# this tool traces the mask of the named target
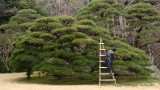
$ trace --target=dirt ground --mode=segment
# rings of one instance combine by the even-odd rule
[[[107,85],[99,87],[98,85],[51,85],[35,84],[31,84],[21,83],[15,82],[15,78],[16,79],[20,78],[25,77],[25,73],[13,73],[11,74],[0,74],[0,90],[136,90],[134,89],[141,90],[160,90],[160,84],[156,84],[153,86],[138,86],[134,87],[128,86],[122,86],[118,87],[113,85],[114,86],[109,85],[111,86],[107,86]]]

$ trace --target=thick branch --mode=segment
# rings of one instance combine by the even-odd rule
[[[149,44],[148,43],[140,46],[138,47],[140,48],[145,47]]]
[[[126,39],[135,31],[137,30],[132,30],[126,37]]]
[[[135,0],[132,0],[125,8],[129,7]]]
[[[160,6],[160,4],[158,4],[154,6],[155,8]]]
[[[3,63],[8,71],[11,71],[11,66],[9,65],[9,61],[8,60],[10,56],[13,49],[13,47],[11,45],[12,41],[10,40],[6,40],[5,45],[6,46],[1,47],[0,50],[1,51],[0,54],[0,59]]]
[[[156,40],[156,43],[160,43],[160,38],[157,42]]]

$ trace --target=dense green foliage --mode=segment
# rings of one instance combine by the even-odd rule
[[[118,48],[116,53],[119,57],[115,59],[115,62],[113,66],[116,75],[149,75],[151,72],[143,67],[149,65],[148,61],[148,57],[145,52],[131,46],[125,43],[123,43],[110,37],[109,32],[107,29],[99,27],[92,21],[87,19],[78,21],[74,18],[69,16],[61,16],[59,17],[47,17],[41,18],[36,20],[34,25],[29,28],[28,32],[24,35],[18,38],[12,45],[17,49],[15,49],[11,58],[10,57],[10,62],[16,70],[27,70],[29,74],[33,69],[42,71],[48,74],[52,75],[57,78],[61,78],[70,77],[75,78],[88,79],[92,77],[96,77],[98,74],[98,52],[99,47],[98,42],[101,37],[104,41],[106,50],[112,49],[112,47]]]
[[[159,59],[160,58],[156,56],[159,56],[158,52],[156,50],[157,48],[153,45],[156,45],[156,43],[160,43],[159,33],[160,33],[159,25],[160,15],[159,11],[153,6],[148,3],[138,3],[141,2],[151,2],[149,1],[139,0],[135,0],[130,6],[126,7],[122,3],[118,3],[114,1],[116,0],[92,0],[89,4],[84,7],[80,9],[80,11],[76,16],[78,20],[82,20],[87,19],[94,20],[97,25],[101,27],[108,28],[110,31],[112,38],[116,39],[114,40],[119,40],[127,43],[135,47],[145,50],[146,52],[150,57],[150,62],[153,62],[155,65]],[[127,1],[125,2],[129,2],[131,1]],[[119,38],[122,37],[124,38]],[[154,56],[154,61],[153,59]]]
[[[16,15],[11,17],[8,24],[4,24],[0,26],[0,50],[1,50],[0,54],[0,58],[4,61],[5,67],[6,67],[8,71],[13,72],[13,67],[11,71],[10,68],[11,70],[11,65],[9,63],[8,59],[11,55],[14,48],[14,47],[11,46],[11,42],[12,44],[14,40],[15,41],[17,37],[21,36],[28,28],[29,27],[33,25],[34,25],[34,20],[38,18],[43,17],[41,15],[37,13],[37,11],[30,9],[22,9],[24,10],[19,10]]]
[[[46,16],[47,14],[46,10],[43,8],[38,4],[37,3],[35,0],[1,0],[0,5],[0,25],[3,24],[7,23],[9,21],[10,17],[14,16],[15,15],[17,11],[24,9],[32,9],[38,12],[39,14],[44,15]]]
[[[99,40],[101,37],[104,43],[105,43],[104,48],[108,50],[115,48],[118,50],[115,53],[117,56],[113,61],[112,69],[116,76],[133,76],[138,75],[147,76],[154,71],[144,68],[152,64],[148,63],[149,57],[144,53],[146,52],[139,49],[142,46],[156,43],[159,37],[159,26],[160,14],[154,7],[149,4],[143,3],[139,3],[126,8],[124,8],[124,5],[120,3],[116,3],[115,0],[93,0],[88,4],[80,10],[80,12],[74,17],[68,16],[44,17],[40,15],[46,15],[45,11],[33,0],[12,0],[11,5],[8,9],[15,7],[14,10],[18,10],[15,15],[9,19],[9,23],[0,26],[0,50],[5,52],[0,52],[0,56],[3,56],[6,63],[0,62],[0,72],[6,72],[5,68],[9,71],[18,71],[16,72],[27,71],[27,78],[30,79],[30,76],[34,70],[44,72],[48,75],[54,76],[54,78],[63,79],[61,78],[84,79],[97,78],[98,74],[99,58],[98,59],[99,51]],[[126,39],[118,37],[120,36],[125,37],[121,34],[127,34],[123,32],[127,32],[128,36],[136,37],[134,43],[136,48],[133,47],[125,43],[123,43]],[[2,14],[6,11],[0,11]],[[105,66],[106,62],[101,65]],[[3,16],[0,15],[0,20]],[[12,14],[7,17],[13,16]],[[104,69],[102,72],[106,72]]]
[[[97,24],[102,27],[108,28],[110,30],[111,34],[112,34],[116,35],[114,34],[115,32],[115,27],[119,25],[120,23],[121,25],[120,21],[120,17],[124,16],[127,14],[123,11],[124,7],[123,4],[119,3],[117,3],[113,0],[92,0],[89,4],[84,7],[80,9],[80,14],[79,12],[76,16],[78,20],[88,19],[96,21]],[[121,29],[122,28],[124,27],[117,27]]]
[[[130,25],[129,27],[125,29],[125,31],[130,32],[135,32],[135,37],[136,35],[135,42],[135,47],[141,47],[145,45],[147,46],[149,44],[153,44],[157,41],[156,40],[155,38],[159,38],[159,34],[157,33],[160,33],[159,26],[159,24],[157,27],[157,23],[159,23],[160,19],[160,12],[154,8],[155,7],[151,5],[146,3],[140,3],[133,5],[127,8],[126,9],[128,22]]]
[[[9,71],[6,70],[6,68],[0,59],[0,73],[4,73]]]
[[[20,31],[24,31],[28,29],[28,27],[32,26],[34,24],[33,21],[38,18],[43,17],[41,15],[37,13],[37,11],[30,9],[24,9],[17,11],[17,14],[15,16],[11,17],[9,23],[8,24],[4,24],[0,26],[0,29],[5,31],[3,32],[6,34],[8,34],[15,33],[19,31],[22,32]]]

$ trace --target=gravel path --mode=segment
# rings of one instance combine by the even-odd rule
[[[160,90],[160,84],[156,84],[153,86],[138,86],[134,87],[128,86],[123,86],[119,87],[113,86],[103,86],[99,87],[98,85],[48,85],[38,84],[34,84],[18,83],[13,80],[15,79],[25,77],[25,73],[14,73],[10,74],[0,74],[0,90]]]

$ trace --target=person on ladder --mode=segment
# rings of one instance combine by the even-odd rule
[[[108,66],[108,73],[111,73],[112,62],[111,58],[115,58],[116,56],[114,52],[116,51],[116,48],[115,48],[111,50],[108,50],[106,54],[106,58],[105,59]]]

